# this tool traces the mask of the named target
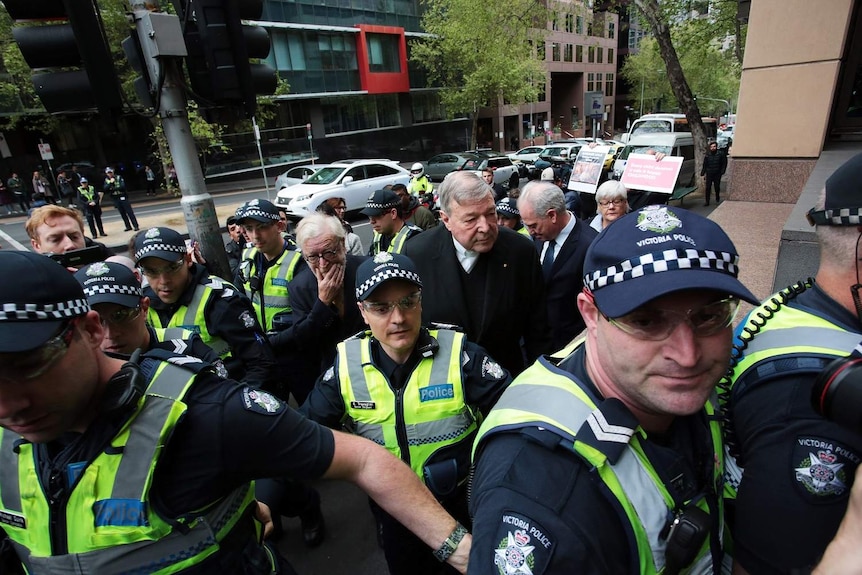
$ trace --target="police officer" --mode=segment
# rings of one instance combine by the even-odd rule
[[[469,450],[481,415],[487,412],[511,380],[509,374],[480,347],[465,340],[463,334],[449,330],[421,328],[421,281],[411,260],[405,256],[383,252],[360,265],[356,278],[356,296],[361,314],[371,330],[340,343],[334,365],[323,374],[301,410],[312,419],[331,427],[345,425],[355,433],[384,446],[408,464],[449,511],[463,523],[467,522],[466,503],[466,484],[469,467]],[[383,545],[390,573],[394,575],[421,575],[441,572],[438,560],[444,559],[448,551],[445,547],[432,554],[394,518],[372,501],[371,506],[382,527]],[[456,542],[467,531],[458,529],[452,538]]]
[[[713,402],[715,384],[726,370],[730,356],[733,320],[740,300],[758,301],[737,279],[738,256],[730,239],[714,222],[682,209],[651,205],[618,220],[591,244],[584,263],[585,287],[577,296],[587,335],[573,343],[560,361],[544,356],[514,380],[481,426],[474,448],[475,471],[470,502],[475,540],[470,560],[470,574],[527,573],[675,574],[690,566],[693,573],[721,572],[723,444]]]
[[[236,282],[251,300],[257,320],[264,326],[277,359],[278,375],[266,389],[286,402],[292,394],[299,405],[307,398],[311,386],[305,382],[313,381],[319,370],[308,373],[308,364],[303,361],[291,335],[292,311],[288,286],[298,270],[306,265],[301,255],[283,235],[285,224],[280,218],[278,208],[266,199],[253,199],[236,209],[236,221],[243,229],[249,240],[249,246],[244,251]],[[324,540],[325,526],[320,507],[320,496],[316,490],[300,482],[289,481],[282,484],[264,488],[257,493],[273,505],[276,516],[276,533],[280,534],[280,515],[300,516],[304,543],[309,546],[317,546]],[[275,494],[281,492],[277,500]]]
[[[496,206],[497,222],[498,226],[504,226],[514,230],[523,235],[529,238],[531,237],[528,230],[522,223],[520,213],[517,206],[517,200],[514,198],[506,197],[496,202]]]
[[[103,192],[97,192],[93,186],[89,184],[87,178],[82,177],[80,181],[80,185],[77,189],[79,207],[85,216],[93,238],[99,237],[99,233],[103,237],[107,236],[104,230],[101,215],[102,215],[101,202],[103,198]]]
[[[138,223],[131,205],[128,199],[126,186],[124,178],[118,174],[115,176],[113,169],[109,167],[105,169],[105,177],[102,191],[110,196],[125,225],[124,231],[139,230]]]
[[[862,458],[862,437],[818,415],[811,406],[811,392],[816,377],[830,361],[848,355],[862,339],[859,291],[859,241],[862,230],[862,196],[858,183],[862,177],[862,155],[857,155],[836,170],[827,180],[816,207],[808,211],[809,221],[815,225],[820,251],[820,264],[814,281],[800,282],[768,298],[760,308],[753,310],[742,324],[729,380],[728,410],[731,451],[741,469],[732,477],[740,482],[736,502],[735,557],[739,572],[762,573],[805,572],[815,564],[834,535],[845,511],[855,470]]]
[[[401,199],[396,193],[389,189],[380,189],[372,193],[367,202],[366,206],[360,213],[368,217],[374,232],[368,255],[373,256],[380,252],[401,253],[404,245],[409,239],[420,233],[422,229],[416,226],[405,222],[403,216]]]
[[[408,190],[412,195],[419,196],[426,194],[431,194],[433,191],[433,186],[426,174],[424,164],[417,162],[411,166],[410,172],[411,176],[407,186]]]
[[[157,350],[143,355],[138,363],[111,358],[99,349],[104,334],[98,313],[91,310],[80,285],[62,266],[36,253],[1,251],[0,267],[17,281],[0,283],[0,462],[0,523],[10,542],[5,553],[32,573],[220,573],[273,574],[277,553],[260,545],[260,525],[254,521],[253,478],[285,474],[300,478],[341,478],[357,483],[389,511],[411,526],[432,549],[444,545],[456,525],[404,464],[370,441],[326,429],[300,416],[277,398],[247,385],[217,378],[202,361]],[[470,537],[457,546],[448,559],[464,573]]]
[[[149,323],[157,328],[180,327],[199,334],[204,342],[215,350],[224,361],[230,376],[261,387],[267,385],[273,376],[275,361],[268,343],[249,302],[232,284],[209,274],[204,266],[193,262],[182,237],[178,232],[165,227],[154,227],[137,234],[134,239],[134,261],[149,282],[144,292],[151,302],[147,317]]]
[[[193,332],[180,328],[154,328],[145,323],[151,300],[144,296],[140,282],[134,272],[123,264],[114,262],[98,262],[79,269],[75,274],[75,278],[81,284],[90,307],[98,313],[104,333],[101,350],[113,354],[130,355],[138,349],[145,351],[160,349],[183,355],[195,357],[213,365],[219,377],[227,377],[227,372],[220,357]]]

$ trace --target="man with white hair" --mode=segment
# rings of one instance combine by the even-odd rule
[[[567,210],[562,190],[551,181],[530,182],[524,189],[518,200],[518,208],[523,224],[531,235],[539,252],[546,288],[548,317],[551,333],[553,350],[560,350],[584,329],[584,322],[578,309],[576,299],[572,296],[583,290],[583,264],[587,249],[598,233]]]
[[[525,359],[530,362],[540,355],[551,351],[545,302],[545,288],[537,252],[526,238],[510,229],[498,226],[493,192],[490,186],[471,172],[459,171],[448,175],[439,189],[442,225],[424,232],[406,244],[403,253],[412,259],[425,283],[422,323],[435,322],[463,326],[468,339],[483,347],[511,373],[518,374],[525,368]]]

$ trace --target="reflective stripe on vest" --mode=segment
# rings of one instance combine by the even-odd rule
[[[258,320],[266,331],[272,330],[273,319],[276,314],[283,312],[291,312],[288,284],[294,277],[296,268],[302,258],[301,253],[295,250],[285,249],[274,264],[268,267],[261,285],[265,310],[261,311],[261,290],[251,290],[250,279],[254,275],[256,255],[260,252],[256,246],[244,250],[242,258],[250,263],[245,266],[248,276],[243,271],[243,276],[246,281],[243,285],[245,293],[249,295]],[[286,261],[289,253],[290,260]]]
[[[223,359],[230,357],[230,348],[228,343],[220,337],[214,335],[210,332],[205,312],[211,297],[216,297],[214,290],[221,290],[225,288],[235,289],[231,284],[213,276],[209,276],[206,283],[199,283],[195,285],[193,296],[188,306],[180,306],[174,313],[167,325],[163,324],[156,310],[151,306],[148,311],[147,320],[154,328],[172,328],[176,327],[186,329],[194,333],[199,334],[204,343],[210,347]]]
[[[539,427],[553,432],[561,438],[561,445],[573,451],[598,473],[599,477],[621,507],[623,525],[629,525],[638,549],[639,572],[653,574],[661,572],[665,565],[666,541],[662,535],[676,506],[658,474],[648,460],[641,445],[642,430],[609,423],[605,411],[611,411],[610,400],[604,400],[598,407],[595,400],[571,374],[555,367],[544,358],[540,358],[508,387],[481,426],[474,444],[473,458],[474,462],[482,440],[495,433],[529,427]],[[723,472],[721,434],[718,422],[710,422],[711,440],[717,463],[712,480],[718,485]],[[707,574],[712,568],[708,536],[689,572],[696,567]],[[622,446],[621,455],[611,464],[606,453],[619,451]],[[708,417],[714,413],[714,406],[710,402],[705,406]],[[710,513],[702,497],[697,506]],[[724,522],[719,509],[719,521]]]
[[[459,443],[470,438],[477,428],[474,414],[466,404],[461,369],[461,360],[464,344],[464,335],[450,330],[431,330],[430,334],[438,340],[439,348],[434,357],[421,359],[414,369],[399,396],[392,388],[386,378],[371,361],[370,337],[349,339],[339,344],[337,360],[341,390],[349,426],[353,432],[383,446],[410,465],[417,474],[422,478],[424,466],[430,457],[441,448]],[[406,439],[406,445],[399,441],[399,435]]]
[[[763,382],[774,376],[786,373],[819,372],[830,360],[849,355],[862,338],[862,334],[851,332],[821,317],[800,309],[784,305],[776,312],[766,310],[762,306],[749,313],[742,325],[757,333],[748,340],[742,355],[737,361],[731,381],[733,397],[737,398],[755,385]],[[769,318],[762,328],[756,328],[755,321],[762,324],[758,318],[764,315]],[[772,305],[770,297],[766,305]]]
[[[114,449],[103,451],[78,474],[64,508],[51,510],[39,480],[33,445],[21,444],[19,456],[6,449],[14,443],[13,434],[2,430],[2,467],[0,471],[0,488],[4,525],[18,555],[30,573],[68,574],[175,573],[197,564],[219,550],[219,545],[236,526],[254,500],[253,484],[244,485],[207,510],[179,519],[187,528],[176,528],[155,513],[148,499],[154,474],[164,447],[186,410],[182,400],[195,379],[195,373],[163,361],[158,367],[136,412],[110,442]],[[52,556],[50,522],[51,512],[65,514],[58,524],[66,526],[67,554]],[[18,513],[19,525],[13,525],[6,516],[10,512]]]
[[[78,188],[78,190],[83,198],[88,202],[94,201],[95,195],[95,190],[93,186],[86,187],[82,186]]]
[[[403,249],[404,244],[410,235],[413,227],[405,224],[391,240],[386,250],[388,253],[401,253]],[[372,251],[371,255],[375,255],[381,251],[381,245],[382,235],[375,231],[373,236]]]

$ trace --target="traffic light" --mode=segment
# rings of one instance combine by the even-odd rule
[[[26,62],[33,70],[32,81],[36,93],[49,113],[56,113],[97,109],[105,115],[122,109],[123,105],[118,78],[113,66],[113,60],[95,0],[4,0],[3,4],[12,19],[17,21],[11,32]],[[23,26],[20,21],[30,21]]]
[[[249,59],[265,59],[270,52],[270,40],[268,32],[263,27],[243,25],[241,20],[256,20],[261,18],[263,6],[262,0],[172,0],[181,19],[186,23],[184,34],[189,54],[186,62],[192,87],[196,93],[215,105],[240,105],[249,117],[255,114],[256,94],[272,94],[277,86],[277,72],[267,64],[250,63]]]

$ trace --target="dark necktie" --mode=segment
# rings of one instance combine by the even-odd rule
[[[555,240],[549,240],[546,245],[545,253],[542,262],[542,266],[543,274],[546,279],[550,277],[551,273],[551,269],[553,265],[554,259]]]

